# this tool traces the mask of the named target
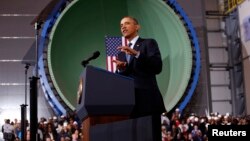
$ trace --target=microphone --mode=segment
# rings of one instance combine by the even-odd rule
[[[95,51],[93,54],[93,55],[86,59],[81,62],[81,64],[85,67],[89,62],[90,61],[95,59],[99,57],[100,53],[99,51]]]

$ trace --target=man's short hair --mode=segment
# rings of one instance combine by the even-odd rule
[[[131,16],[126,16],[122,18],[128,18],[132,19],[135,23],[135,24],[139,24],[138,20],[135,18]]]

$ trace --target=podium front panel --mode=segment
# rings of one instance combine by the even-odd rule
[[[89,116],[96,115],[130,115],[131,112],[135,103],[134,94],[134,80],[131,78],[122,76],[122,75],[117,74],[98,68],[91,66],[87,66],[83,74],[83,89],[81,99],[81,103],[79,103],[77,107],[78,111],[83,111],[89,115]],[[82,110],[78,110],[82,108],[84,108]],[[85,115],[87,114],[83,114],[81,115]]]

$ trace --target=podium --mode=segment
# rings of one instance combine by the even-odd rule
[[[133,79],[113,73],[107,71],[93,66],[88,65],[84,70],[81,76],[79,85],[78,94],[78,103],[76,107],[76,113],[78,117],[82,122],[83,131],[83,141],[92,141],[90,138],[90,131],[96,129],[95,125],[106,124],[115,122],[120,121],[128,120],[128,118],[133,109],[135,103],[134,94],[134,83]]]

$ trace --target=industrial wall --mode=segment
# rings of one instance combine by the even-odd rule
[[[250,76],[249,72],[250,70],[250,56],[249,58],[250,52],[250,8],[249,10],[250,5],[250,1],[249,0],[245,0],[238,8],[239,15],[240,33],[241,37],[242,49],[243,57],[242,57],[244,69],[244,74],[245,88],[246,104],[247,114],[250,114]]]
[[[47,4],[51,0],[1,0],[0,3],[0,125],[4,124],[4,119],[9,119],[12,121],[14,118],[21,119],[21,112],[20,105],[25,104],[25,95],[27,95],[26,99],[27,105],[28,103],[27,110],[28,115],[27,117],[29,120],[29,77],[33,76],[34,69],[36,58],[36,53],[35,34],[36,32],[34,26],[30,24],[32,21],[41,11]],[[38,110],[38,117],[45,116],[49,117],[52,112],[48,104],[47,103],[43,93],[39,89],[38,98],[39,103]],[[27,75],[25,75],[25,67],[28,62],[31,66],[27,70]],[[25,78],[27,78],[27,83],[25,82]],[[27,88],[25,91],[25,86]]]

